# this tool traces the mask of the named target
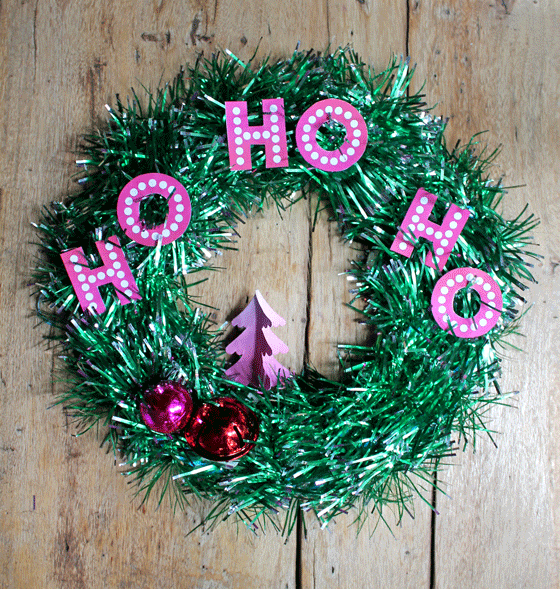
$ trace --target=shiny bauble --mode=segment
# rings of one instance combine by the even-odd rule
[[[140,411],[145,425],[153,431],[164,434],[171,434],[184,428],[192,417],[194,406],[192,392],[180,383],[172,381],[164,381],[144,391],[142,400],[140,404]]]
[[[229,461],[242,457],[252,449],[259,433],[259,421],[254,412],[235,399],[228,397],[214,398],[211,403],[204,403],[197,410],[185,433],[186,440],[196,453],[205,458],[215,461]]]

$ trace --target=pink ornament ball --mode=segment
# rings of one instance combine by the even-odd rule
[[[142,401],[140,405],[140,411],[145,425],[153,431],[164,434],[171,434],[184,428],[187,424],[192,415],[194,405],[191,391],[178,382],[165,381],[144,392]]]

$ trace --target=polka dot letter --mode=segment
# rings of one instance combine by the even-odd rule
[[[461,338],[474,338],[479,337],[487,333],[495,326],[499,319],[503,304],[501,291],[497,283],[486,273],[480,270],[472,268],[458,268],[447,273],[438,280],[433,291],[431,300],[433,316],[440,327],[445,330],[452,329],[453,334]],[[479,310],[473,318],[463,318],[454,311],[454,297],[459,290],[469,287],[480,295],[481,303]]]
[[[107,242],[99,241],[95,243],[104,265],[93,269],[89,268],[88,262],[81,247],[62,253],[61,256],[83,311],[87,310],[101,314],[107,309],[99,291],[99,286],[111,283],[115,287],[119,301],[123,305],[142,298],[139,294],[137,286],[120,245],[119,239],[115,236],[111,236]]]
[[[150,173],[138,176],[126,184],[119,196],[117,206],[117,214],[120,225],[130,239],[147,246],[155,246],[160,240],[163,245],[171,243],[180,237],[186,230],[189,224],[191,216],[191,203],[186,189],[176,180],[170,176],[158,173]],[[151,195],[160,195],[168,200],[169,211],[164,223],[155,227],[148,228],[144,221],[140,219],[140,202]]]
[[[434,243],[435,261],[439,270],[443,269],[455,244],[469,217],[469,211],[461,208],[452,203],[440,226],[428,220],[438,197],[421,188],[417,192],[405,216],[404,220],[390,249],[407,257],[411,256],[414,249],[414,243],[412,239],[422,237]],[[429,267],[436,268],[433,257],[432,252],[427,253],[426,263]]]
[[[263,107],[263,126],[248,126],[247,103],[243,101],[230,101],[225,103],[226,111],[226,121],[230,166],[232,170],[252,170],[251,151],[251,145],[259,144],[265,146],[266,168],[283,167],[288,166],[284,105],[283,99],[266,99],[262,101]]]
[[[341,171],[349,168],[361,158],[367,146],[368,134],[365,122],[358,110],[344,100],[336,99],[327,99],[318,102],[304,112],[298,123],[296,130],[296,138],[298,149],[306,161],[316,168],[327,171]],[[316,139],[317,132],[321,126],[331,120],[335,120],[345,127],[346,135],[342,144],[336,150],[328,151],[320,147]]]

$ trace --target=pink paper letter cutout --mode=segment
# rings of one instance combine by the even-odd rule
[[[437,269],[443,270],[451,252],[470,215],[468,210],[459,208],[456,204],[451,204],[440,226],[428,220],[438,197],[420,188],[417,192],[405,216],[404,220],[390,249],[409,258],[414,250],[414,245],[404,234],[412,235],[416,238],[423,237],[433,243],[436,256]],[[429,267],[435,268],[432,252],[428,252],[426,263]]]
[[[145,246],[155,246],[160,240],[163,245],[171,243],[180,237],[186,230],[189,224],[191,216],[191,206],[190,199],[186,190],[177,180],[170,176],[158,173],[150,173],[137,176],[125,185],[119,195],[117,206],[117,214],[120,225],[130,239]],[[140,217],[140,201],[153,194],[159,194],[168,200],[169,212],[164,224],[149,229]]]
[[[277,385],[278,377],[285,378],[292,376],[290,372],[275,359],[272,355],[288,352],[288,347],[272,331],[271,327],[275,327],[286,324],[284,320],[269,306],[259,291],[257,290],[255,295],[245,309],[232,321],[232,325],[245,328],[243,332],[226,347],[226,353],[231,354],[236,354],[240,356],[239,360],[224,372],[228,378],[241,384],[259,387],[262,383],[267,390]]]
[[[501,290],[495,280],[483,271],[472,268],[458,268],[447,273],[438,280],[433,291],[431,300],[433,316],[440,327],[445,330],[451,329],[454,335],[461,338],[476,338],[489,332],[497,323],[500,317],[503,303]],[[473,318],[464,318],[456,313],[453,306],[454,298],[458,290],[471,286],[481,297],[481,305],[479,310]]]
[[[104,265],[94,269],[90,269],[82,247],[61,253],[61,257],[83,311],[89,310],[100,314],[105,311],[106,307],[99,291],[99,286],[111,283],[115,287],[119,301],[123,305],[142,298],[139,294],[137,286],[120,245],[119,239],[115,236],[111,236],[107,242],[97,241],[96,246]]]
[[[344,100],[338,99],[326,99],[318,102],[306,110],[298,122],[296,130],[296,138],[298,149],[305,160],[316,168],[327,171],[342,171],[348,169],[360,159],[367,147],[368,135],[367,127],[363,118],[357,109]],[[334,150],[328,151],[320,147],[316,139],[317,132],[321,126],[329,120],[334,120],[342,124],[346,130],[346,136],[341,146]]]
[[[226,113],[226,121],[230,166],[232,170],[252,170],[251,151],[250,145],[259,144],[265,146],[266,168],[284,167],[288,166],[288,160],[285,121],[284,103],[283,99],[264,99],[262,103],[263,107],[263,126],[248,126],[247,103],[243,101],[229,101],[225,103]]]

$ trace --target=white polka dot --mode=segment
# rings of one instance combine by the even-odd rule
[[[239,117],[234,117],[233,121],[234,125],[241,125],[241,118]]]
[[[96,276],[94,275],[89,275],[88,278],[88,282],[92,284],[94,284],[96,281]]]
[[[170,231],[168,229],[164,229],[162,232],[162,236],[165,238],[169,237],[170,235]]]
[[[244,151],[244,148],[240,147],[237,147],[235,151],[237,155],[243,155]]]
[[[320,155],[316,152],[312,152],[311,157],[313,160],[317,160],[319,156]]]
[[[420,202],[423,206],[424,205],[428,204],[428,198],[426,197],[421,197]]]
[[[130,226],[134,225],[135,221],[136,220],[132,217],[128,217],[126,220],[127,225]]]
[[[474,275],[472,273],[468,273],[470,274],[467,274],[466,279],[470,282],[472,282],[474,278]]]
[[[462,218],[462,214],[460,212],[456,212],[454,215],[454,219],[459,220],[463,219]]]
[[[445,314],[446,310],[446,307],[442,305],[438,309],[439,313],[444,314]]]
[[[107,276],[109,277],[113,277],[115,275],[115,271],[111,268],[107,270]]]
[[[81,289],[84,291],[89,291],[90,287],[87,283],[83,283],[85,284],[82,284]]]
[[[237,165],[243,165],[245,162],[244,158],[242,157],[238,157],[236,160]]]
[[[250,140],[251,138],[251,133],[247,131],[243,133],[243,138],[246,140]]]
[[[424,231],[425,229],[425,225],[423,223],[419,223],[418,226],[418,230],[420,231]]]
[[[178,225],[176,223],[172,223],[170,226],[171,231],[175,232],[176,231],[178,230]]]
[[[317,120],[314,116],[310,116],[308,120],[310,124],[312,124],[313,125],[316,121]]]
[[[353,129],[354,128],[358,127],[358,121],[354,119],[354,120],[351,121],[350,125]]]
[[[125,292],[125,294],[127,297],[131,297],[133,296],[133,292],[129,289],[128,288]]]
[[[170,195],[173,191],[174,191],[175,187],[176,186],[170,185],[172,186],[169,186],[167,190]]]
[[[272,147],[272,151],[275,153],[279,153],[281,151],[281,147],[279,145],[275,145]]]
[[[268,130],[265,130],[262,134],[262,135],[264,139],[268,139],[270,138],[271,134]]]
[[[357,129],[358,130],[354,130],[353,135],[353,136],[358,138],[359,137],[361,136],[361,131]]]
[[[75,265],[74,267],[74,271],[78,273],[80,273],[82,270],[82,266],[80,265]]]
[[[437,239],[441,239],[443,236],[443,235],[441,231],[437,231],[435,234],[435,238]]]
[[[141,231],[140,226],[136,225],[135,224],[132,228],[132,232],[135,234],[137,234]]]
[[[87,293],[85,296],[86,300],[88,301],[92,301],[94,299],[94,295],[91,293]]]
[[[360,145],[360,140],[356,139],[354,139],[353,141],[352,139],[351,145],[355,147],[359,147]]]
[[[303,131],[306,133],[309,133],[311,130],[311,126],[309,124],[305,124],[303,127]]]
[[[143,230],[141,234],[141,237],[145,239],[149,237],[149,235],[148,231],[144,230]]]
[[[235,115],[239,115],[241,111],[239,107],[235,107],[232,109],[232,113]]]
[[[320,159],[321,164],[326,164],[328,162],[328,158],[326,156],[322,156]]]
[[[447,239],[443,239],[442,241],[441,239],[441,246],[445,247],[448,246],[449,243]]]
[[[420,217],[418,215],[414,215],[412,216],[412,220],[414,223],[418,223],[420,221]]]
[[[84,274],[80,274],[78,275],[78,279],[80,282],[84,282],[86,280],[86,276]]]
[[[446,298],[444,296],[440,296],[439,298],[438,296],[438,301],[440,304],[444,304],[446,302]]]
[[[97,279],[100,281],[104,280],[106,277],[104,272],[99,272],[97,275]]]
[[[462,283],[464,280],[464,276],[462,274],[458,274],[457,276],[456,274],[455,281],[458,283]]]
[[[336,157],[332,157],[330,160],[330,164],[334,166],[336,166],[338,163],[338,159]]]
[[[487,320],[483,318],[481,318],[478,323],[479,323],[480,326],[485,327],[487,324]]]
[[[242,133],[243,132],[241,127],[235,127],[234,129],[234,133],[237,135],[241,135]]]
[[[321,109],[318,109],[316,112],[316,116],[319,118],[323,117],[324,113],[325,112]]]
[[[179,214],[176,214],[175,216],[175,220],[177,223],[181,223],[183,220],[183,215]]]
[[[140,182],[138,186],[139,189],[143,191],[146,189],[146,184],[144,182]]]
[[[495,293],[491,292],[490,291],[487,295],[487,297],[490,301],[491,300],[495,299]]]
[[[176,211],[179,212],[183,212],[184,210],[184,205],[180,204],[179,203],[176,207]]]
[[[280,118],[276,115],[272,115],[270,118],[270,122],[273,123],[277,123],[279,119]]]
[[[70,262],[74,264],[76,264],[77,263],[79,259],[77,255],[72,255],[70,258]]]
[[[478,276],[477,278],[476,276],[475,283],[478,285],[482,285],[484,281],[483,281],[482,277]]]
[[[332,113],[333,111],[333,107],[330,105],[329,105],[325,107],[325,112],[328,113]]]
[[[473,323],[472,323],[470,328],[473,332],[477,330],[477,326]]]
[[[305,151],[309,151],[308,152],[312,150],[313,148],[311,144],[310,143],[306,143],[304,147]]]
[[[486,318],[490,319],[493,318],[493,312],[491,311],[487,311],[485,314]]]
[[[340,161],[342,162],[346,162],[348,158],[347,157],[345,154],[342,154],[340,157]]]
[[[274,155],[273,158],[273,162],[275,163],[279,163],[281,160],[282,159],[280,155]]]
[[[487,292],[491,290],[491,285],[489,283],[485,283],[483,286],[484,291],[488,291]]]
[[[109,254],[109,258],[112,260],[116,260],[118,256],[116,252],[113,252]]]
[[[445,295],[448,294],[449,290],[448,288],[444,286],[444,287],[441,288],[441,293]]]
[[[459,329],[460,329],[460,331],[464,333],[464,331],[465,333],[468,329],[467,325],[463,324],[464,325],[461,325]]]
[[[134,188],[130,190],[130,194],[133,198],[134,197],[138,195],[138,191]],[[129,204],[128,201],[127,204]],[[130,204],[132,204],[131,202]]]
[[[276,104],[272,104],[270,107],[270,111],[273,112],[277,112],[278,110],[278,106]]]
[[[129,286],[129,282],[126,280],[122,280],[120,284],[121,287],[124,288],[128,287]]]
[[[174,197],[174,201],[178,203],[181,203],[182,201],[182,196],[180,194],[176,194]]]
[[[271,132],[274,133],[278,133],[279,131],[279,126],[277,125],[273,125],[271,128]]]
[[[113,264],[113,268],[116,269],[120,269],[121,267],[121,263],[117,261],[116,260]]]
[[[280,141],[280,137],[277,135],[273,135],[272,138],[272,142],[274,143],[278,143]]]
[[[408,249],[407,248],[407,244],[405,242],[401,242],[399,245],[399,249],[404,250]]]
[[[453,279],[448,279],[446,283],[449,287],[453,287],[455,283]]]
[[[155,179],[150,179],[148,183],[151,188],[153,188],[155,187],[157,183]]]
[[[128,216],[132,215],[132,209],[129,207],[128,207],[124,209],[124,214]]]
[[[416,229],[416,225],[415,225],[411,223],[410,225],[409,223],[408,229],[410,232],[414,232]]]
[[[261,137],[261,133],[258,131],[254,131],[252,135],[253,139],[255,140],[259,140]]]
[[[342,107],[338,106],[337,106],[334,111],[335,114],[337,115],[341,115],[343,111]]]
[[[451,221],[449,225],[451,229],[456,229],[458,225],[455,221]]]
[[[125,278],[125,272],[121,270],[117,272],[117,276],[120,280],[121,279]]]
[[[427,227],[426,231],[427,235],[431,236],[432,234],[433,236],[434,231],[435,230],[431,227]]]
[[[418,206],[417,208],[416,206],[416,211],[418,214],[422,214],[424,212],[424,208],[422,206]]]
[[[344,118],[348,120],[352,118],[352,113],[350,111],[346,111],[344,114]]]
[[[453,232],[451,230],[447,230],[445,233],[445,235],[447,238],[451,238],[453,236]]]
[[[347,150],[347,152],[348,156],[352,157],[355,153],[355,152],[354,148],[350,147]]]
[[[128,197],[125,199],[125,203],[127,206],[131,206],[133,203],[134,202],[132,198],[130,197]]]
[[[239,137],[236,137],[235,139],[235,143],[238,145],[242,145],[243,143],[243,138]]]

